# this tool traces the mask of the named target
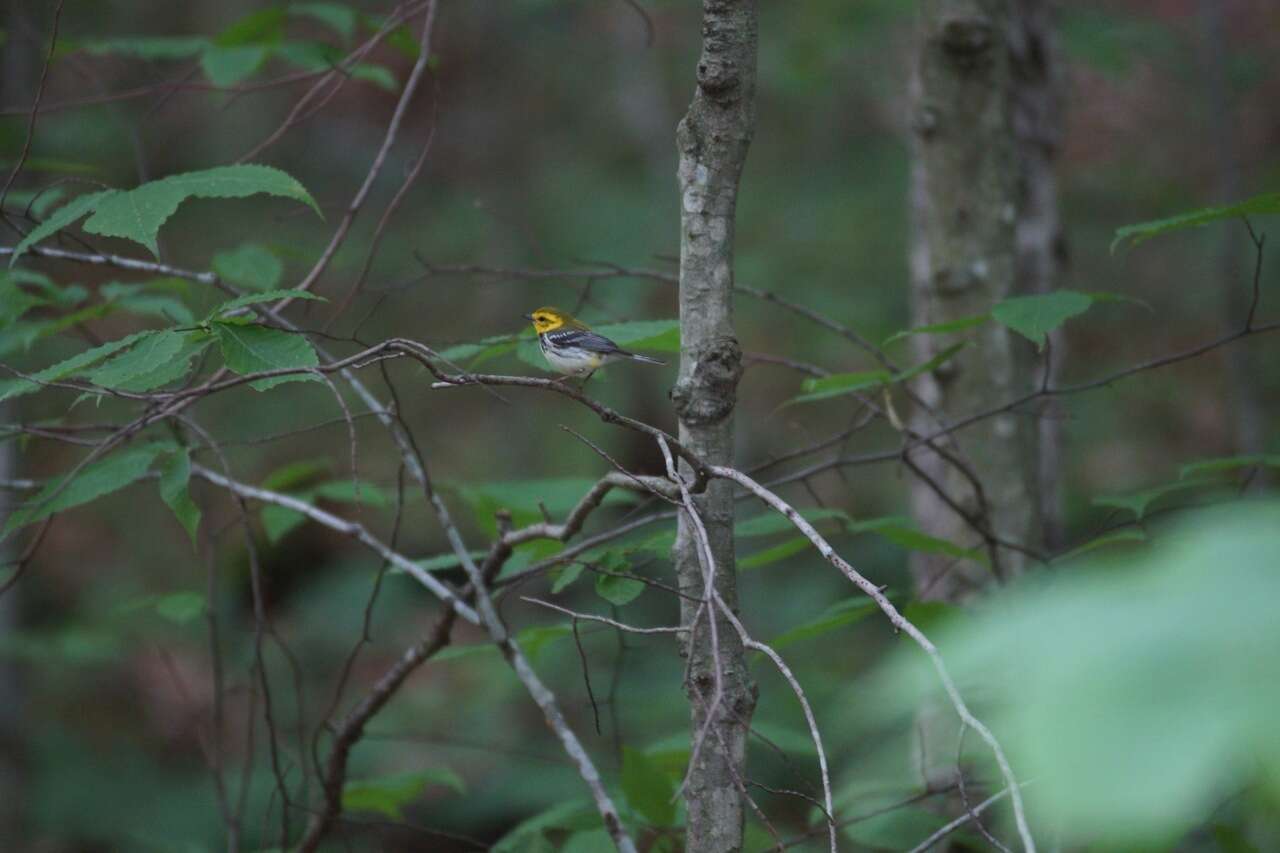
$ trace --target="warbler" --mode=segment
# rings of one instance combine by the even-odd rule
[[[533,323],[542,353],[553,369],[568,376],[580,378],[585,382],[597,369],[614,360],[629,359],[646,363],[662,365],[663,361],[627,351],[608,338],[595,332],[569,314],[554,307],[542,307],[523,317]]]

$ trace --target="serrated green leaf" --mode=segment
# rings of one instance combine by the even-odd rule
[[[137,392],[149,391],[183,379],[191,369],[193,360],[209,346],[212,340],[211,336],[203,332],[190,332],[182,335],[182,344],[178,351],[168,360],[158,364],[150,370],[139,373],[111,387],[124,391]],[[106,383],[96,382],[101,385]]]
[[[558,594],[578,579],[584,570],[584,565],[580,562],[574,562],[563,566],[558,569],[555,574],[555,579],[551,588],[552,594]]]
[[[237,374],[244,375],[273,370],[316,366],[319,362],[315,350],[303,335],[288,332],[259,325],[243,325],[216,321],[211,326],[217,338],[227,367]],[[260,379],[249,384],[254,390],[264,391],[283,382],[302,379],[315,380],[315,376],[305,373]]]
[[[996,321],[1029,339],[1039,347],[1043,347],[1047,334],[1060,326],[1069,319],[1085,312],[1095,301],[1090,295],[1066,290],[1060,290],[1048,294],[1013,297],[996,304],[992,310],[992,316]]]
[[[167,448],[160,444],[146,444],[120,450],[90,464],[68,481],[66,476],[55,479],[11,514],[0,538],[26,525],[40,521],[54,513],[79,506],[128,486],[146,475],[155,457]]]
[[[775,637],[769,644],[776,650],[800,641],[819,636],[841,627],[855,623],[876,611],[878,606],[865,596],[856,596],[832,605],[817,617],[785,632]]]
[[[160,596],[154,600],[153,607],[158,614],[171,621],[178,624],[185,624],[203,615],[205,611],[205,597],[201,593],[189,591]]]
[[[645,584],[638,579],[606,574],[596,574],[595,589],[598,595],[616,606],[623,606],[635,600],[645,590]]]
[[[256,243],[245,243],[233,249],[215,253],[212,260],[212,268],[225,281],[257,291],[271,290],[277,287],[283,275],[283,263],[275,254],[268,249]]]
[[[166,505],[171,509],[191,539],[193,546],[197,545],[197,530],[202,513],[189,495],[190,463],[189,452],[185,447],[170,456],[162,466],[159,487],[161,496]]]
[[[59,208],[50,216],[30,231],[16,246],[9,262],[10,268],[33,245],[62,229],[67,227],[93,210],[99,202],[108,199],[119,191],[107,190],[80,196]]]
[[[915,327],[897,332],[884,340],[883,347],[910,336],[924,334],[928,335],[958,332],[984,324],[991,319],[991,314],[982,314],[961,318],[946,322]]]
[[[143,333],[131,347],[107,361],[87,374],[89,381],[104,387],[117,388],[126,383],[169,363],[183,347],[186,337],[183,333],[170,330]]]
[[[628,746],[624,746],[621,776],[621,787],[629,805],[650,823],[656,826],[664,827],[673,825],[676,817],[676,805],[674,801],[675,784],[671,777],[643,753]]]
[[[327,301],[325,298],[305,290],[295,289],[281,289],[257,293],[246,294],[223,303],[212,309],[204,319],[205,324],[215,318],[247,306],[286,299],[300,299],[316,301]]]
[[[1166,218],[1122,227],[1117,230],[1111,245],[1112,252],[1127,241],[1131,247],[1155,236],[1172,231],[1200,226],[1221,220],[1280,213],[1280,193],[1269,193],[1256,196],[1234,205],[1207,207]]]
[[[465,783],[455,772],[444,766],[425,770],[376,778],[350,781],[344,786],[342,794],[342,806],[345,811],[360,811],[381,813],[390,819],[403,819],[402,808],[420,797],[430,785],[445,786],[460,794],[465,792]]]
[[[18,379],[0,382],[0,401],[37,391],[41,388],[40,382],[48,383],[60,380],[84,370],[116,352],[130,345],[150,332],[139,332],[80,353],[35,373],[31,374],[32,380]]]
[[[190,198],[241,198],[259,194],[266,194],[288,198],[307,204],[319,215],[319,209],[310,195],[298,181],[281,170],[257,164],[242,164],[178,174],[144,184],[132,190],[94,194],[89,202],[82,202],[83,197],[67,206],[78,205],[81,209],[64,221],[58,217],[66,208],[60,209],[50,221],[62,222],[39,236],[45,236],[65,226],[91,208],[93,212],[82,228],[90,233],[132,240],[146,246],[154,255],[158,253],[157,239],[159,229],[184,201]],[[43,225],[32,231],[27,240],[34,242],[33,235],[42,230]]]

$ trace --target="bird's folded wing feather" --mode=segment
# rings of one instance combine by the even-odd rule
[[[619,352],[620,348],[610,339],[589,330],[567,329],[561,329],[546,333],[546,338],[556,347],[575,348],[605,354]]]

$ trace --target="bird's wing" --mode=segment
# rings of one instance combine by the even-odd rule
[[[582,349],[591,352],[606,354],[621,352],[620,348],[611,340],[599,334],[588,330],[563,328],[546,333],[545,337],[553,344],[559,347],[569,347]]]

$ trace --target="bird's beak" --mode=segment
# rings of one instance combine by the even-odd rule
[[[524,314],[520,316],[525,320],[532,321],[533,317],[529,314]]]

